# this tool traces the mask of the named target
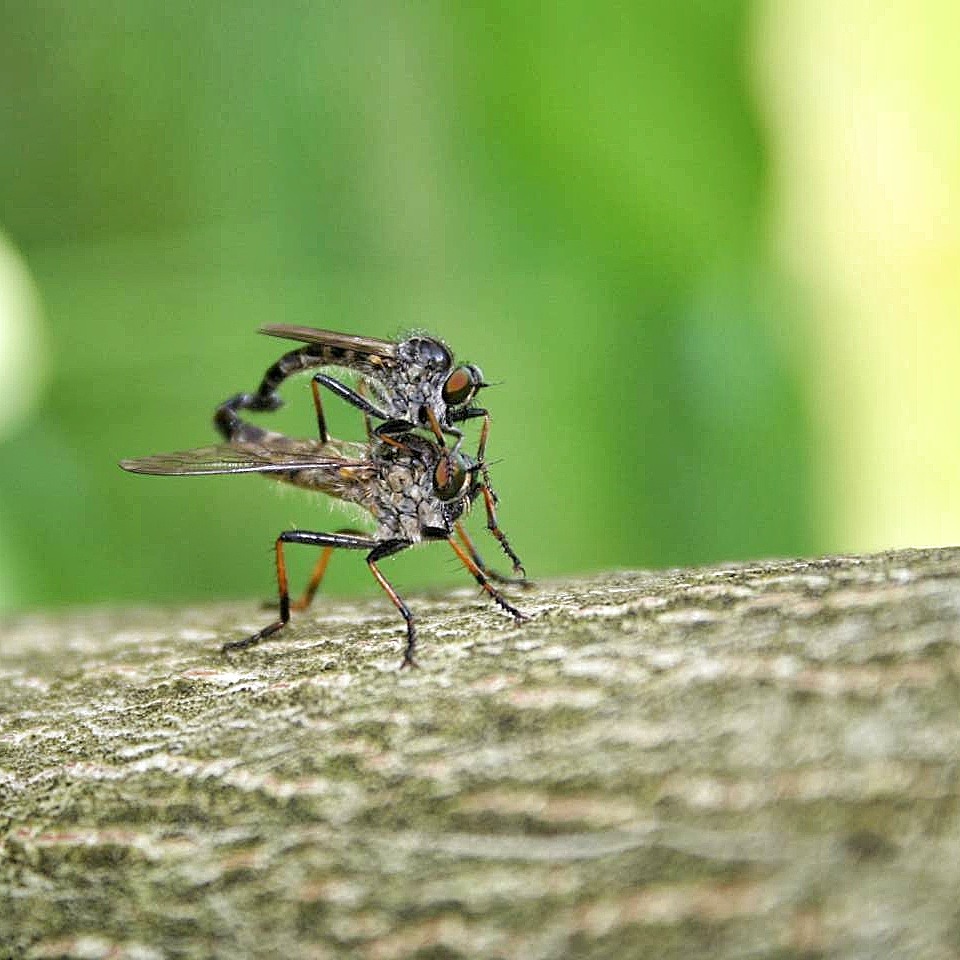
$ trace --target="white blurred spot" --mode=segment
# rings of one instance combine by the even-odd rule
[[[39,403],[47,377],[48,369],[38,295],[26,265],[7,239],[0,233],[0,442],[16,429],[17,425],[27,419]]]
[[[28,419],[39,403],[47,377],[48,365],[37,291],[24,262],[4,235],[0,232],[0,457],[3,456],[3,441]],[[0,611],[16,607],[18,600],[17,565],[0,533]],[[0,516],[0,532],[4,526]]]

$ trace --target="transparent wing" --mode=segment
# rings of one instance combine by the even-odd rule
[[[300,342],[340,348],[367,355],[374,355],[390,359],[395,358],[397,346],[395,342],[374,338],[364,337],[324,330],[305,326],[291,325],[269,325],[260,328],[260,332],[271,336],[293,340]]]
[[[304,444],[301,449],[291,443],[286,450],[257,445],[219,445],[122,460],[119,466],[132,473],[155,475],[191,476],[225,474],[285,472],[310,469],[336,471],[347,470],[356,476],[374,475],[374,466],[367,459],[351,459],[338,455],[339,447],[329,444]]]

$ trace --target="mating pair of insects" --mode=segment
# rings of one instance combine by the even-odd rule
[[[490,419],[487,411],[472,404],[484,383],[480,368],[467,364],[456,365],[451,351],[438,339],[419,335],[395,342],[297,326],[265,326],[261,332],[306,344],[286,353],[267,370],[256,392],[236,394],[218,407],[213,421],[225,444],[122,461],[123,469],[140,474],[187,476],[258,472],[295,486],[319,491],[367,510],[378,524],[372,536],[346,530],[330,533],[291,529],[280,534],[275,543],[280,617],[250,637],[223,645],[225,651],[254,645],[284,628],[292,610],[305,609],[312,601],[334,549],[365,550],[368,568],[406,621],[407,637],[402,666],[414,665],[416,634],[412,613],[379,568],[378,562],[422,541],[446,540],[486,593],[518,622],[525,618],[490,581],[522,583],[525,571],[497,522],[496,503],[484,457]],[[283,404],[277,390],[288,377],[302,371],[331,367],[345,369],[357,375],[370,397],[325,372],[314,373],[311,384],[319,434],[318,440],[294,439],[249,423],[240,416],[243,411],[273,411]],[[489,529],[513,565],[513,582],[488,570],[460,522],[463,513],[482,496]],[[323,387],[363,412],[368,436],[366,444],[335,440],[328,434],[319,388]],[[286,543],[313,545],[322,550],[301,600],[291,604],[284,552]],[[463,433],[456,424],[482,417],[478,450],[475,458],[462,453]],[[454,446],[448,449],[446,437],[454,437]]]

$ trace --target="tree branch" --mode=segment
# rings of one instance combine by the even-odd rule
[[[805,562],[773,562],[651,573],[614,573],[544,585],[515,598],[532,620],[520,627],[470,590],[410,602],[420,628],[420,670],[398,671],[404,628],[388,602],[319,602],[274,640],[226,658],[218,646],[262,625],[263,613],[248,605],[24,616],[4,624],[0,639],[0,957],[211,957],[525,957],[955,956],[960,948],[960,822],[958,808],[960,617],[960,550],[926,550]]]

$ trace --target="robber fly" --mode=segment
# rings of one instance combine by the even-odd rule
[[[368,417],[382,422],[373,430],[378,436],[404,434],[418,427],[429,427],[440,444],[444,444],[444,434],[455,437],[458,450],[463,434],[455,423],[478,417],[489,418],[487,410],[471,405],[479,389],[486,386],[479,368],[471,364],[454,365],[454,355],[441,340],[419,334],[399,341],[357,336],[297,325],[269,325],[260,329],[262,333],[307,344],[285,354],[267,370],[255,394],[241,396],[244,409],[275,410],[282,402],[276,392],[285,379],[296,373],[319,367],[340,367],[356,373],[369,388],[373,396],[369,399],[328,374],[318,373],[313,376],[314,392],[322,386],[362,411]],[[320,403],[316,400],[320,438],[328,439]],[[484,433],[479,451],[482,460]]]
[[[482,489],[489,528],[499,540],[513,566],[514,577],[526,577],[522,563],[499,532],[495,509],[498,500],[492,488],[484,458],[490,420],[488,410],[471,405],[480,388],[486,386],[479,368],[471,364],[455,365],[453,354],[441,340],[419,334],[397,342],[333,332],[303,326],[275,325],[260,328],[263,333],[307,344],[286,353],[266,371],[255,393],[238,393],[219,407],[214,423],[225,438],[229,440],[238,411],[276,411],[283,403],[277,391],[290,375],[319,367],[341,367],[357,374],[373,395],[370,399],[327,373],[314,373],[311,384],[320,440],[326,442],[330,440],[320,396],[321,385],[363,412],[369,439],[402,436],[420,427],[430,429],[441,447],[445,447],[445,435],[456,437],[452,453],[458,454],[464,433],[453,424],[474,418],[483,417],[476,462],[483,480]],[[374,429],[373,419],[381,421]]]
[[[367,567],[406,621],[407,637],[402,666],[415,666],[416,631],[411,611],[381,571],[378,562],[422,541],[446,540],[477,582],[503,610],[520,622],[525,616],[508,602],[491,583],[459,519],[479,492],[479,463],[462,454],[448,451],[431,439],[412,433],[388,440],[375,437],[365,444],[326,440],[296,440],[235,418],[230,443],[122,461],[120,466],[133,473],[172,476],[261,473],[276,480],[328,494],[337,499],[359,505],[373,516],[378,526],[371,536],[351,531],[324,533],[301,530],[283,531],[274,542],[279,596],[279,618],[250,637],[224,644],[224,651],[252,646],[280,631],[289,622],[291,610],[305,609],[313,599],[334,549],[366,550]],[[291,605],[283,544],[300,543],[323,549],[301,600]]]

